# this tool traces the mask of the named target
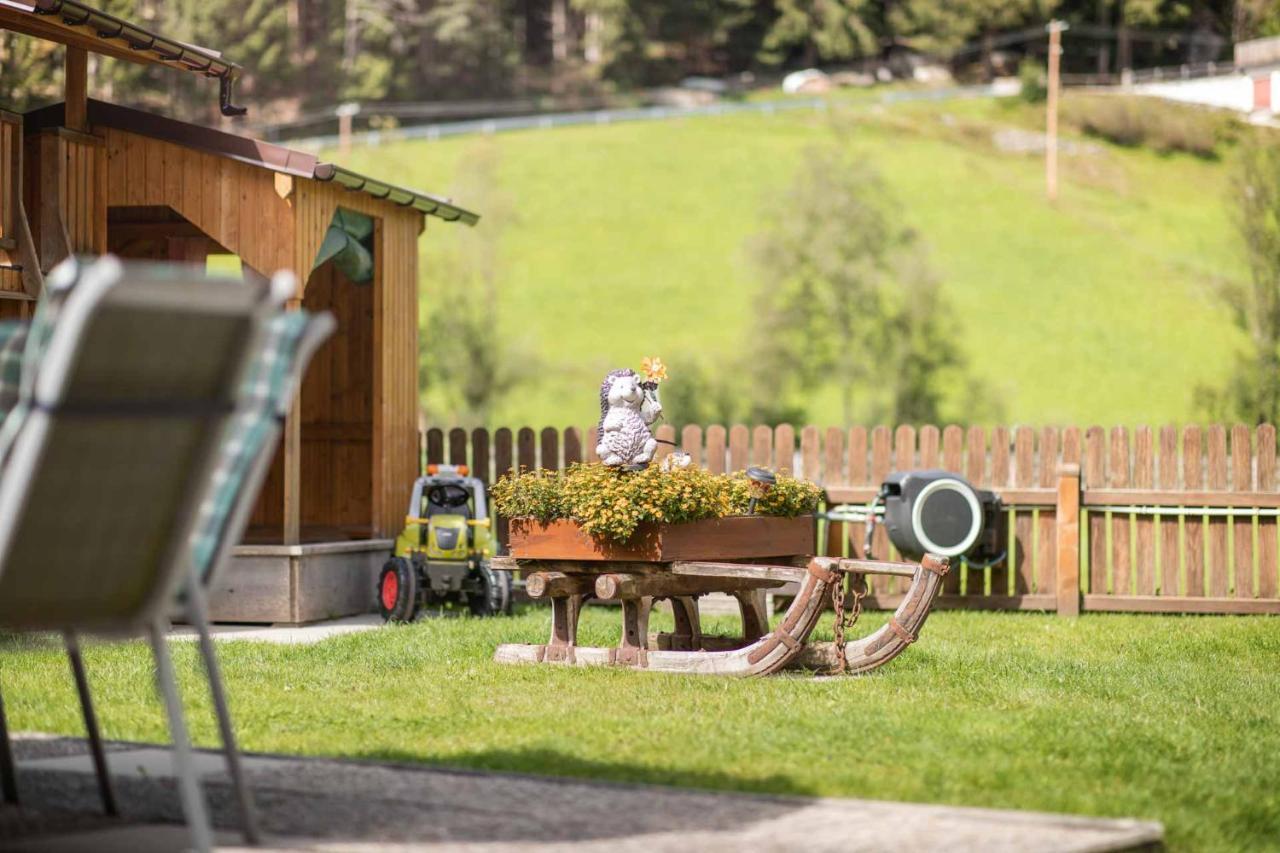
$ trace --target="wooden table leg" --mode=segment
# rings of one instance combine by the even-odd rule
[[[702,649],[702,641],[699,611],[696,596],[678,596],[670,599],[675,625],[673,633],[665,635],[667,639],[667,649],[673,651],[696,651]]]
[[[580,593],[566,596],[555,596],[551,598],[552,608],[552,623],[550,640],[546,646],[542,660],[573,663],[575,658],[576,637],[580,612],[585,596]]]
[[[766,592],[762,588],[753,590],[739,590],[732,593],[738,602],[743,625],[743,638],[749,643],[753,642],[766,635],[769,631],[769,624],[766,600]]]
[[[647,665],[648,621],[654,598],[650,596],[621,599],[623,619],[623,630],[621,640],[614,657],[614,663],[621,665],[643,667]]]

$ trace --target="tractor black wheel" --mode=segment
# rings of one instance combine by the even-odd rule
[[[392,558],[385,563],[380,575],[376,592],[379,612],[386,622],[411,622],[417,614],[418,606],[418,583],[416,569],[409,560],[402,558]]]
[[[512,610],[512,577],[510,572],[493,570],[487,563],[482,563],[477,571],[481,588],[480,592],[468,594],[467,598],[470,611],[474,616],[489,616],[510,614]]]

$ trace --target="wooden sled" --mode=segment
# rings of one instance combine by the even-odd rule
[[[652,671],[735,676],[761,676],[795,665],[826,672],[835,670],[839,658],[833,643],[808,643],[808,637],[831,598],[832,588],[848,574],[882,574],[911,577],[911,587],[886,626],[866,637],[846,643],[847,673],[857,674],[882,666],[916,640],[950,565],[946,559],[929,555],[919,565],[823,557],[795,558],[783,564],[679,561],[661,562],[578,560],[522,560],[495,557],[492,568],[524,573],[528,595],[536,599],[549,598],[552,605],[551,636],[546,644],[503,644],[495,652],[496,662],[621,666]],[[576,643],[579,612],[589,596],[621,601],[624,628],[617,648],[581,647]],[[741,638],[703,636],[696,597],[711,592],[726,592],[737,598],[742,618]],[[770,631],[764,593],[794,580],[800,588],[777,627]],[[654,601],[671,600],[676,630],[649,638],[648,617]]]

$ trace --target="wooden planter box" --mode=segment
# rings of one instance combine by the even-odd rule
[[[629,541],[623,542],[589,536],[575,521],[559,520],[544,524],[532,518],[516,518],[509,521],[509,556],[518,559],[624,561],[666,562],[671,561],[709,561],[790,556],[811,554],[816,546],[814,516],[788,518],[763,516],[740,516],[676,524],[662,523],[643,523]]]

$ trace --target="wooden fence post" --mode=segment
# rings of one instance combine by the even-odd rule
[[[1081,598],[1079,584],[1079,531],[1080,489],[1080,465],[1072,463],[1059,466],[1056,505],[1057,551],[1057,613],[1062,616],[1075,617],[1079,614]]]

